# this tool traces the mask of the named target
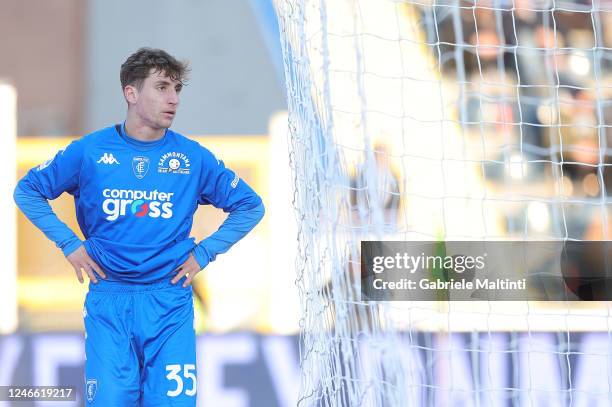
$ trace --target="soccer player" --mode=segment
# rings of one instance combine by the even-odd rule
[[[250,187],[203,146],[169,129],[177,111],[180,93],[189,67],[162,50],[142,48],[127,58],[120,71],[121,84],[127,104],[127,117],[123,123],[104,128],[74,141],[52,159],[29,171],[17,185],[13,198],[23,213],[61,249],[82,283],[86,274],[90,281],[83,311],[86,337],[85,396],[88,406],[120,407],[137,406],[196,406],[196,367],[194,317],[191,283],[198,272],[248,233],[263,217],[264,209],[261,199]],[[189,237],[194,214],[199,205],[209,204],[230,213],[217,231],[197,244]],[[58,198],[64,191],[74,196],[78,224],[86,240],[82,241],[53,212],[47,200]]]

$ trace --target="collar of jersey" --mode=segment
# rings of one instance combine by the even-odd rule
[[[149,151],[157,148],[165,143],[168,136],[168,129],[164,132],[164,136],[158,140],[152,141],[144,141],[138,140],[128,135],[125,129],[125,122],[123,122],[120,127],[119,136],[127,143],[134,148],[141,151]]]

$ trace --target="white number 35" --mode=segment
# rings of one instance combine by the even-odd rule
[[[170,397],[175,397],[179,395],[183,392],[183,378],[179,375],[181,371],[181,365],[177,364],[171,365],[166,365],[166,371],[170,372],[166,376],[167,379],[176,381],[177,385],[176,389],[167,391],[167,395]],[[196,377],[194,373],[195,369],[195,364],[184,364],[183,367],[183,377],[186,379],[191,379],[192,385],[189,390],[185,390],[185,394],[188,396],[192,396],[196,395],[197,381]]]

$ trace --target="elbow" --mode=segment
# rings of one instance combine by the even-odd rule
[[[248,226],[249,230],[256,226],[262,219],[265,213],[265,209],[262,201],[259,196],[255,196],[247,201],[243,201],[236,207],[229,210],[231,217],[241,222],[244,226]]]
[[[258,206],[257,205],[254,209],[254,211],[257,217],[257,223],[259,223],[263,218],[265,214],[265,208],[263,204],[263,200],[262,202],[260,198]]]
[[[260,197],[257,197],[257,201],[248,209],[248,216],[251,221],[253,227],[260,223],[263,218],[265,214],[265,208],[263,202]]]
[[[13,194],[13,199],[16,205],[19,206],[21,202],[23,202],[25,195],[25,194],[21,186],[21,180],[16,186],[14,189]]]
[[[21,179],[17,184],[13,192],[13,199],[15,203],[20,209],[26,204],[36,201],[42,200],[42,199],[46,200],[46,198],[36,191],[32,186],[27,180]]]

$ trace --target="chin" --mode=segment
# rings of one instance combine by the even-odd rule
[[[160,127],[165,129],[169,128],[172,124],[172,120],[164,120],[157,124],[160,126]]]

